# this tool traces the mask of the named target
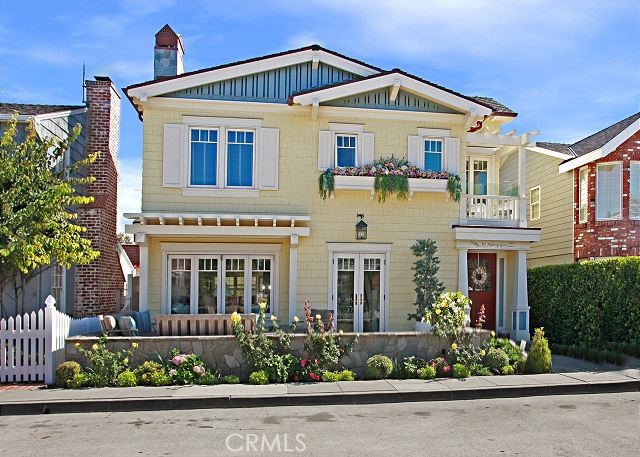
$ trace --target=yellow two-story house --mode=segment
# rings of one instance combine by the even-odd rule
[[[156,314],[219,314],[256,312],[258,301],[268,300],[267,311],[285,322],[303,314],[304,297],[310,298],[313,308],[331,310],[339,329],[358,332],[379,332],[415,329],[407,314],[415,310],[412,245],[419,239],[433,239],[437,244],[440,266],[439,277],[449,290],[462,290],[473,299],[472,321],[485,304],[486,326],[519,339],[529,339],[526,262],[529,246],[540,239],[540,229],[526,227],[526,148],[534,145],[530,134],[500,133],[517,114],[490,98],[466,96],[397,69],[387,71],[316,45],[186,73],[182,73],[182,40],[166,25],[156,36],[154,80],[126,87],[125,92],[144,122],[142,213],[126,215],[134,221],[126,229],[140,246],[140,309]],[[353,175],[378,160],[392,156],[406,160],[425,174],[410,178],[406,201],[391,196],[381,203],[374,193],[374,176]],[[326,200],[319,195],[319,178],[328,168],[335,179]],[[460,176],[460,199],[448,191],[448,178]],[[503,180],[500,168],[510,164]]]

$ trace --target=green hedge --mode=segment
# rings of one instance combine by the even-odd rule
[[[583,344],[601,347],[608,341],[634,343],[640,343],[640,257],[625,257],[572,264],[547,266],[530,269],[528,273],[528,282],[530,313],[530,328],[544,327],[545,333],[550,341],[559,344]]]

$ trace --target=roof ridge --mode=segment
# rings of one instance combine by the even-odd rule
[[[622,120],[616,122],[606,127],[573,143],[571,143],[571,146],[573,146],[597,135],[602,133],[607,130],[623,123],[634,117],[640,118],[640,112],[636,112],[638,113],[633,114]],[[634,119],[633,121],[629,123],[629,125],[634,121],[637,119]]]

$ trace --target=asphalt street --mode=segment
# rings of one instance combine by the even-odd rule
[[[68,414],[0,417],[0,454],[15,456],[168,456],[243,456],[272,455],[339,456],[453,456],[479,455],[562,456],[587,455],[611,457],[637,455],[640,448],[640,393],[536,397],[524,398],[343,406],[323,406],[111,413]]]

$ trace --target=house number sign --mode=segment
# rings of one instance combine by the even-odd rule
[[[511,243],[497,242],[473,241],[471,241],[471,247],[478,249],[499,249],[514,248],[515,244]]]

